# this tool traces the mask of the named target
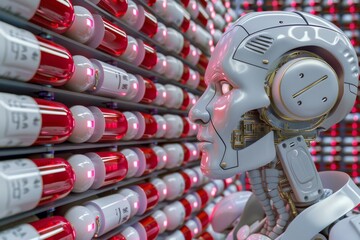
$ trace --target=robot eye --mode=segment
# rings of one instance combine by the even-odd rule
[[[231,91],[233,88],[233,86],[226,81],[224,80],[223,80],[219,82],[221,88],[221,92],[223,96],[224,95]]]

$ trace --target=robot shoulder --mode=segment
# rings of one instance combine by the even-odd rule
[[[340,240],[344,239],[349,240],[359,240],[360,238],[360,215],[353,215],[351,216],[343,219],[339,221],[331,228],[329,236],[329,240]]]

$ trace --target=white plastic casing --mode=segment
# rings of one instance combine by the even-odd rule
[[[105,131],[105,119],[102,112],[99,108],[94,106],[87,107],[92,113],[94,117],[95,121],[95,126],[94,131],[90,138],[87,141],[93,143],[99,141],[102,137]]]
[[[154,40],[161,45],[164,45],[166,41],[168,33],[167,32],[167,28],[163,23],[159,22],[158,23],[158,28],[157,32],[153,37]]]
[[[199,154],[195,144],[194,143],[186,142],[184,143],[183,143],[187,148],[190,152],[190,156],[189,161],[193,161],[198,159],[198,156]],[[194,173],[196,174],[195,171]]]
[[[167,66],[167,61],[166,57],[162,54],[158,52],[157,53],[157,61],[156,65],[151,69],[159,74],[163,75],[165,73]]]
[[[140,162],[139,158],[136,152],[131,149],[124,149],[120,151],[125,157],[127,159],[128,165],[128,171],[126,177],[126,178],[130,178],[134,176],[138,170],[140,163]]]
[[[183,132],[184,124],[181,117],[177,115],[169,114],[165,114],[164,117],[166,121],[167,127],[166,133],[164,136],[166,139],[179,138]]]
[[[194,46],[191,44],[190,45],[190,51],[188,55],[186,56],[186,60],[189,61],[192,66],[196,66],[196,65],[199,61],[200,57],[200,53],[199,49],[198,49]]]
[[[66,88],[77,92],[83,92],[92,88],[95,84],[95,69],[91,61],[87,58],[83,56],[79,55],[75,55],[74,57],[73,55],[74,65],[75,67],[74,72],[70,79],[65,85]]]
[[[184,94],[181,88],[177,86],[170,84],[165,84],[164,86],[166,90],[166,100],[164,104],[167,108],[174,108],[179,109],[181,106],[183,101],[184,95]]]
[[[190,20],[190,24],[189,28],[185,33],[186,37],[187,36],[189,40],[195,40],[197,28],[197,24],[194,21]]]
[[[163,147],[159,146],[151,146],[152,150],[154,151],[158,158],[158,164],[156,168],[158,170],[164,168],[167,162],[168,156],[167,158],[167,153]]]
[[[133,87],[136,82],[137,84],[137,93],[133,95],[133,99],[132,97],[131,100],[133,102],[139,102],[143,99],[145,92],[145,84],[144,80],[140,75],[136,75],[130,74],[128,72],[129,79],[130,81],[133,85]]]
[[[129,77],[126,71],[122,69],[107,63],[100,61],[96,59],[90,59],[97,73],[96,84],[89,91],[93,94],[108,97],[114,98],[127,99],[127,95],[134,95],[139,91],[134,88],[130,81]]]
[[[197,124],[190,121],[188,117],[186,117],[186,120],[188,120],[190,127],[190,129],[187,135],[190,137],[192,136],[196,136],[196,135],[198,132],[198,126]]]
[[[193,19],[196,19],[198,17],[199,13],[199,4],[198,2],[194,0],[190,0],[188,5],[187,5],[186,9],[190,14]]]
[[[199,211],[201,207],[201,203],[198,198],[196,198],[194,194],[187,194],[185,198],[190,204],[192,209],[192,213]]]
[[[225,187],[224,181],[219,179],[215,179],[211,181],[214,183],[214,184],[217,190],[215,196],[217,196],[223,192]]]
[[[83,106],[77,105],[72,107],[71,106],[70,110],[74,119],[74,127],[70,137],[67,140],[74,143],[82,143],[87,141],[93,135],[95,128],[95,119],[91,111],[87,108]]]
[[[184,157],[184,151],[181,145],[177,143],[172,143],[174,144],[166,144],[162,146],[166,152],[167,154],[167,162],[165,166],[165,168],[170,169],[179,166],[183,163]]]
[[[154,178],[149,181],[153,184],[158,191],[159,195],[159,202],[163,201],[166,198],[167,194],[167,186],[165,182],[160,178]]]
[[[209,47],[210,46],[214,44],[211,44],[213,40],[212,39],[211,35],[203,28],[197,25],[197,30],[195,36],[195,42],[196,42],[202,46],[203,48],[208,49]]]
[[[137,22],[133,25],[131,26],[133,27],[137,30],[139,30],[143,27],[145,20],[145,12],[144,8],[140,5],[137,5],[138,11],[138,15],[136,21]]]
[[[160,106],[165,104],[163,103],[165,103],[167,98],[166,99],[167,94],[166,90],[164,86],[165,85],[163,85],[159,83],[155,83],[156,88],[157,92],[157,96],[156,97],[152,103]]]
[[[218,14],[216,14],[214,18],[213,19],[213,20],[215,27],[216,28],[220,30],[224,29],[224,28],[226,24],[226,22],[222,16]]]
[[[191,188],[197,184],[198,180],[198,179],[197,175],[195,171],[191,169],[184,169],[183,171],[190,177],[191,181],[191,185],[190,189]]]
[[[189,109],[196,104],[197,100],[197,96],[196,96],[190,92],[188,92],[189,100],[190,101],[189,105],[187,109]]]
[[[199,72],[195,71],[191,69],[190,70],[190,76],[187,82],[186,81],[186,86],[190,87],[190,88],[194,89],[198,87],[200,82],[200,76]]]
[[[166,230],[171,231],[175,229],[183,223],[185,218],[185,210],[182,204],[178,201],[176,201],[164,207],[163,211],[166,215],[168,223]]]
[[[185,183],[183,178],[181,174],[177,173],[173,173],[165,175],[163,178],[162,178],[165,183],[167,187],[167,191],[166,200],[173,200],[181,196],[184,192],[185,187]]]
[[[171,234],[170,235],[165,237],[164,240],[186,240],[184,236],[181,231],[177,230]]]
[[[228,14],[233,18],[231,19],[236,20],[238,17],[235,11],[231,8],[227,8],[227,14]]]
[[[138,124],[139,128],[137,134],[132,138],[136,140],[141,139],[144,134],[146,125],[145,126],[145,121],[144,117],[140,112],[134,111],[133,114],[137,117],[139,121],[139,126]]]
[[[71,224],[76,234],[76,240],[89,240],[93,239],[93,237],[96,231],[96,217],[93,213],[92,211],[85,207],[81,206],[76,206],[71,208],[66,212],[64,216]]]
[[[129,218],[130,212],[130,207],[129,203],[125,198],[125,197],[119,194],[113,194],[111,195],[94,200],[85,203],[84,206],[88,208],[95,216],[99,218],[100,225],[97,232],[99,237],[104,234],[126,222]],[[121,217],[119,220],[119,215]]]
[[[141,187],[137,185],[133,185],[133,186],[129,187],[138,194],[139,198],[139,207],[137,212],[136,215],[140,216],[145,213],[147,206],[148,205],[146,193],[144,191]]]
[[[226,11],[226,9],[222,2],[223,1],[218,0],[214,2],[214,8],[217,13],[221,15],[224,15]]]
[[[167,50],[172,51],[178,54],[179,53],[180,53],[184,45],[184,37],[177,31],[172,28],[168,28],[167,31],[167,37],[165,40],[165,44],[164,46]]]
[[[154,137],[156,138],[160,138],[164,137],[165,133],[166,135],[167,127],[167,123],[164,117],[163,117],[159,115],[153,115],[153,116],[157,123],[157,131]]]
[[[101,187],[104,183],[106,175],[106,171],[104,162],[102,158],[97,154],[93,152],[91,152],[84,154],[89,158],[90,158],[94,166],[95,172],[95,178],[93,183],[91,187],[91,189],[97,189]]]
[[[85,44],[91,47],[96,48],[100,45],[104,38],[105,34],[105,25],[102,17],[98,14],[93,14],[94,24],[94,33],[97,33],[92,35],[92,36]]]
[[[215,30],[214,22],[212,20],[208,20],[206,27],[207,30],[211,32]]]
[[[199,166],[195,167],[191,169],[194,170],[197,174],[198,179],[198,183],[194,186],[197,187],[203,184],[204,182],[204,176]]]
[[[197,225],[195,221],[193,220],[189,220],[185,222],[185,226],[187,226],[192,233],[193,236],[197,235],[199,232],[198,226]]]
[[[129,202],[131,210],[130,213],[130,218],[131,218],[137,214],[139,207],[140,201],[138,193],[128,188],[123,188],[116,193],[118,193],[125,197],[125,199]]]
[[[140,236],[136,229],[130,226],[129,226],[125,228],[121,233],[125,238],[127,240],[141,240]]]
[[[95,168],[90,158],[82,154],[76,154],[74,155],[73,155],[69,158],[67,160],[71,166],[74,171],[76,177],[72,191],[77,193],[84,192],[89,189],[92,185],[94,181],[95,177]]]
[[[86,43],[93,36],[95,31],[94,20],[93,15],[86,8],[79,6],[74,6],[74,19],[71,26],[70,27],[65,33],[65,35],[81,43]]]
[[[183,69],[184,69],[183,63],[179,60],[171,56],[166,56],[166,67],[164,75],[168,78],[172,80],[178,81],[180,80],[183,73]]]
[[[127,42],[128,40],[127,46],[125,51],[120,57],[120,59],[122,59],[128,62],[132,63],[137,66],[139,66],[141,63],[143,59],[145,54],[144,49],[140,49],[139,47],[139,43],[136,39],[131,36],[127,35]]]
[[[134,139],[134,138],[137,134],[139,130],[140,126],[140,124],[139,120],[135,114],[127,111],[122,113],[125,115],[128,125],[127,131],[123,138],[123,140],[129,140]]]
[[[136,24],[139,13],[138,7],[132,0],[128,0],[128,7],[126,13],[121,17],[120,18],[121,20],[126,22],[129,26],[134,26]]]
[[[142,176],[146,168],[146,160],[145,156],[143,152],[140,148],[132,148],[132,149],[137,155],[139,160],[139,164],[136,172],[134,176],[137,177],[138,177]]]
[[[158,210],[156,211],[151,215],[155,220],[158,224],[159,228],[159,234],[163,233],[166,229],[168,224],[167,219],[167,217],[165,213],[161,210]]]
[[[207,193],[209,197],[210,201],[211,200],[216,196],[217,192],[217,188],[213,182],[210,182],[206,184],[203,188]]]

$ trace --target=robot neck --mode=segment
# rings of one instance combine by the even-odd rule
[[[277,153],[276,160],[266,166],[248,172],[248,174],[252,188],[254,194],[260,202],[266,215],[266,221],[260,233],[274,239],[283,233],[288,225],[297,215],[300,212],[307,207],[319,201],[324,191],[319,175],[315,167],[304,139],[301,135],[286,140],[276,145]]]

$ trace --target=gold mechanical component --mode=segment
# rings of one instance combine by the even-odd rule
[[[95,89],[96,91],[97,87],[99,80],[99,72],[96,68],[95,73],[95,80],[93,88],[94,91]]]
[[[290,192],[290,187],[288,182],[287,179],[284,178],[279,181],[278,190],[281,197],[282,198],[286,201],[287,201],[289,205],[291,210],[291,215],[292,213],[293,217],[297,216],[298,214],[295,204],[291,197]]]
[[[258,112],[255,109],[254,111],[250,111],[244,114],[240,122],[240,129],[233,130],[231,137],[231,142],[233,150],[234,149],[242,149],[261,138],[262,137],[272,130],[270,126],[260,120]]]
[[[94,237],[98,237],[99,235],[98,236],[100,229],[100,227],[101,225],[99,216],[96,216],[95,222],[96,224],[96,231],[94,235]]]

